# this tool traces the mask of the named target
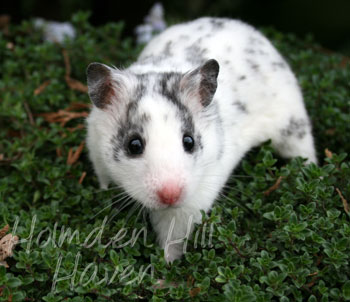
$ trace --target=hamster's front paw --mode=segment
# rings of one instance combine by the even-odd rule
[[[167,263],[172,263],[173,261],[181,258],[183,254],[183,244],[173,244],[169,246],[164,248],[164,257]]]

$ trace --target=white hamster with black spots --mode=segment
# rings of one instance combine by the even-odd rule
[[[182,243],[174,244],[173,240],[184,238],[188,230],[189,222],[197,223],[201,221],[200,210],[209,211],[230,175],[247,151],[270,139],[277,152],[287,158],[298,156],[306,157],[308,162],[316,162],[316,158],[310,122],[303,102],[303,98],[296,79],[287,63],[267,39],[257,30],[241,21],[217,18],[202,18],[194,21],[170,27],[152,40],[145,48],[135,63],[123,71],[98,63],[88,65],[87,74],[89,93],[93,106],[87,121],[87,143],[90,157],[102,188],[107,188],[110,183],[118,184],[134,199],[148,209],[151,222],[160,244],[164,248],[167,262],[180,258],[182,254]],[[176,225],[171,226],[173,219]]]

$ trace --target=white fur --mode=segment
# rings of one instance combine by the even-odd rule
[[[111,181],[120,185],[133,197],[150,209],[150,218],[159,240],[161,247],[165,248],[171,222],[175,216],[175,226],[170,240],[183,238],[188,230],[188,222],[190,218],[197,223],[201,220],[200,210],[209,211],[231,172],[248,150],[269,139],[281,156],[288,157],[301,156],[307,158],[309,162],[316,162],[316,158],[310,124],[303,102],[302,94],[295,78],[289,67],[268,40],[260,33],[250,26],[239,21],[224,19],[214,19],[224,24],[220,29],[216,29],[211,18],[202,18],[195,21],[171,27],[155,38],[147,45],[137,61],[127,69],[130,74],[138,73],[180,71],[184,73],[198,67],[195,58],[192,63],[188,58],[190,45],[196,45],[205,50],[203,56],[207,59],[213,58],[219,62],[220,68],[218,79],[218,87],[211,105],[204,110],[194,113],[195,126],[201,129],[203,152],[195,162],[190,155],[185,153],[182,146],[181,122],[170,102],[162,100],[162,96],[154,93],[146,96],[140,104],[139,110],[150,115],[152,122],[148,125],[145,134],[147,143],[144,155],[138,159],[126,159],[119,162],[114,162],[110,141],[119,118],[123,115],[123,106],[120,101],[110,105],[107,110],[101,110],[94,106],[87,121],[88,129],[87,142],[91,158],[102,188],[106,188]],[[167,207],[160,204],[155,193],[161,184],[170,179],[178,181],[184,188],[180,204],[174,207]],[[167,261],[173,261],[182,255],[182,244],[171,244],[168,248]],[[209,112],[218,110],[224,132],[221,132],[217,123],[208,119]],[[303,135],[293,132],[293,122],[301,120]],[[152,57],[161,56],[165,49],[172,54],[157,62],[152,61]],[[224,149],[220,158],[218,147],[220,141],[224,141]],[[133,87],[133,79],[130,75],[125,81],[128,87]],[[244,111],[236,107],[240,104],[245,106]],[[237,106],[232,102],[239,102]]]

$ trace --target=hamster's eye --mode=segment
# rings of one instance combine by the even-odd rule
[[[184,135],[183,138],[183,144],[185,151],[191,153],[193,151],[194,147],[194,140],[191,136],[187,135]]]
[[[128,146],[128,152],[132,155],[139,155],[143,153],[144,147],[142,140],[140,137],[134,137],[129,141]]]

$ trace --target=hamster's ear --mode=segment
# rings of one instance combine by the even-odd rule
[[[190,99],[194,98],[199,99],[200,103],[204,107],[208,106],[212,100],[217,88],[217,79],[219,71],[219,65],[217,61],[213,59],[207,61],[202,65],[198,68],[185,74],[182,79],[180,83],[180,89],[185,95],[185,99]]]
[[[102,109],[112,102],[112,98],[116,96],[116,89],[115,84],[112,78],[113,69],[112,69],[106,65],[99,63],[91,63],[87,68],[87,75],[88,93],[91,100],[94,104],[98,108]]]

